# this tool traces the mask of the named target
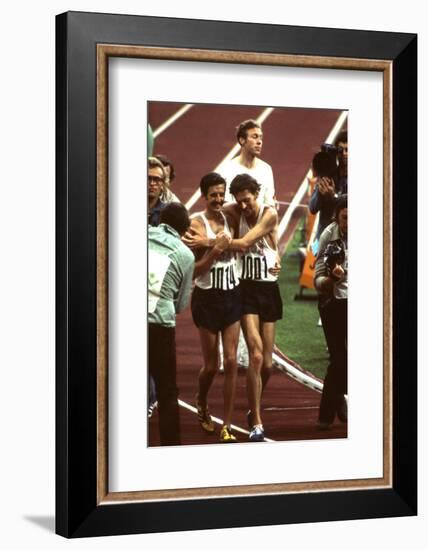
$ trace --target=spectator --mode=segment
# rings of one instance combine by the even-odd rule
[[[157,154],[153,156],[158,159],[162,164],[164,167],[167,177],[168,183],[171,184],[175,178],[175,171],[174,167],[172,163],[165,155],[161,154]]]
[[[165,182],[163,198],[163,201],[167,203],[174,202],[180,202],[177,196],[171,191],[170,187],[175,177],[175,172],[174,167],[172,163],[164,154],[158,154],[154,156],[163,166],[166,175]]]
[[[335,219],[323,232],[320,239],[319,248],[315,269],[315,286],[319,294],[319,310],[330,356],[330,361],[324,383],[319,412],[319,421],[318,425],[320,429],[328,429],[334,421],[336,416],[343,422],[347,422],[347,407],[345,397],[347,393],[347,307],[348,285],[348,253],[347,230],[347,196],[343,195],[337,200]]]
[[[148,260],[148,310],[149,332],[148,339],[149,373],[154,379],[158,401],[160,440],[161,445],[177,445],[181,444],[178,402],[178,389],[176,383],[176,357],[175,336],[176,314],[181,312],[188,305],[191,289],[194,264],[194,256],[181,240],[181,236],[189,229],[190,221],[186,208],[177,202],[164,206],[160,216],[160,226],[148,228],[148,236],[149,253]]]
[[[153,157],[148,157],[148,174],[147,178],[148,192],[148,224],[154,226],[160,225],[160,216],[162,209],[166,206],[166,202],[162,199],[166,178],[166,174],[162,164],[158,160]]]

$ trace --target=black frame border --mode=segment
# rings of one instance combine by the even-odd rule
[[[416,515],[417,509],[417,186],[417,35],[411,34],[270,25],[73,12],[56,16],[56,388],[56,533],[66,537],[75,537],[236,527]],[[202,499],[175,501],[97,505],[97,422],[96,331],[96,181],[97,171],[96,48],[97,43],[267,53],[392,61],[393,87],[392,132],[393,138],[392,193],[393,203],[393,309],[393,485],[391,489],[378,489]]]

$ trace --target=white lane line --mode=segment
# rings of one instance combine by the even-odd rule
[[[156,138],[162,133],[177,120],[187,112],[192,106],[193,108],[193,104],[187,104],[182,107],[155,130],[153,132],[153,137]]]
[[[295,210],[299,205],[305,194],[307,189],[307,180],[312,174],[312,170],[310,168],[303,179],[287,210],[279,224],[278,231],[278,241],[285,232],[292,216]],[[348,115],[348,111],[343,111],[340,115],[325,141],[327,143],[333,142],[341,129]]]
[[[288,206],[292,203],[289,201],[276,201],[276,203],[279,205]],[[308,209],[308,205],[306,204],[300,203],[302,204],[298,204],[297,207],[301,208]]]
[[[239,143],[236,143],[235,145],[216,167],[214,168],[214,172],[221,171],[222,164],[233,158],[237,154],[240,149]],[[185,205],[189,212],[194,205],[200,197],[200,192],[199,187],[190,198]],[[270,107],[264,110],[256,120],[257,123],[261,125],[267,118],[273,112],[274,108]]]
[[[179,405],[196,414],[197,414],[197,409],[189,404],[181,400],[178,400]],[[249,431],[242,428],[233,424],[232,423],[231,428],[235,431],[244,434],[249,435]],[[223,425],[223,421],[221,419],[214,416],[211,416],[212,420],[216,423],[222,426]],[[265,437],[264,441],[267,442],[274,442],[274,440]]]

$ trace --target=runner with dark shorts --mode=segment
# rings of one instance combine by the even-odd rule
[[[206,201],[206,210],[193,216],[190,231],[202,235],[205,240],[205,245],[195,251],[196,260],[194,273],[195,283],[191,304],[193,320],[199,331],[204,364],[199,373],[196,403],[200,425],[207,433],[213,433],[215,429],[207,404],[208,393],[219,367],[219,339],[221,335],[223,346],[224,388],[224,422],[220,435],[220,442],[232,442],[237,441],[231,429],[237,373],[236,353],[242,312],[241,293],[236,263],[236,253],[227,249],[232,238],[232,232],[227,219],[222,210],[225,192],[225,181],[218,173],[209,173],[202,178],[200,185],[202,195]]]
[[[275,322],[282,318],[282,302],[277,281],[280,268],[277,246],[277,214],[275,209],[269,206],[260,204],[257,200],[260,187],[256,180],[248,174],[241,174],[234,178],[229,189],[237,203],[228,205],[223,210],[233,218],[235,227],[238,227],[238,238],[231,241],[229,250],[241,251],[241,268],[240,273],[243,313],[241,324],[249,351],[249,367],[247,371],[247,390],[250,409],[248,415],[251,441],[264,441],[264,429],[261,418],[260,409],[261,396],[270,376],[272,365],[272,357],[275,335]]]
[[[250,314],[258,315],[261,322],[275,322],[282,318],[282,300],[280,295],[278,283],[270,281],[263,281],[243,279],[241,285],[244,297],[243,301],[242,310],[243,315]]]

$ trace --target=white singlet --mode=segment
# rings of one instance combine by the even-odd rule
[[[277,276],[270,274],[269,269],[275,266],[277,259],[277,251],[272,248],[268,243],[266,237],[263,237],[258,241],[244,253],[241,256],[241,273],[240,278],[243,280],[250,280],[266,282],[267,281],[277,281]],[[244,236],[251,230],[243,213],[241,213],[239,225],[239,238]],[[266,207],[261,206],[259,212],[256,223],[259,223]]]
[[[255,165],[253,168],[249,168],[241,164],[238,156],[222,164],[219,169],[219,173],[225,178],[227,183],[226,187],[225,202],[235,202],[234,197],[230,194],[229,189],[231,181],[239,174],[246,173],[253,177],[259,184],[261,186],[258,198],[258,203],[271,206],[275,206],[275,190],[273,173],[271,166],[261,159],[256,159]]]
[[[195,285],[202,289],[232,290],[239,285],[239,279],[237,270],[235,253],[231,251],[225,250],[213,264],[210,270],[195,279]],[[199,215],[204,222],[206,230],[206,234],[209,239],[215,239],[216,235],[210,225],[208,220],[204,214],[200,213]],[[223,213],[221,212],[224,222],[224,232],[231,235],[227,220]]]

